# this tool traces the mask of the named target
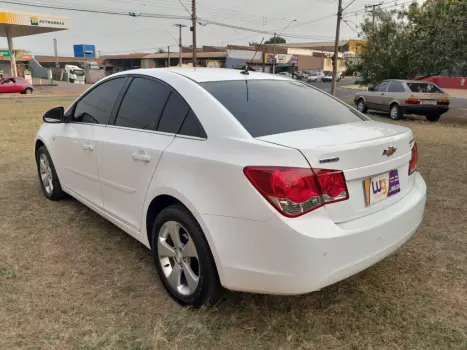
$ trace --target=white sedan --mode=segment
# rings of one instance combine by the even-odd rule
[[[163,284],[172,297],[181,304],[195,307],[216,302],[221,295],[222,287],[232,290],[274,294],[300,294],[314,291],[346,278],[374,264],[394,251],[410,238],[421,222],[425,207],[426,189],[425,182],[417,171],[417,148],[410,129],[372,121],[359,112],[329,95],[307,84],[268,74],[221,69],[196,69],[170,68],[127,71],[110,76],[91,87],[65,111],[61,106],[45,112],[35,143],[35,152],[40,183],[44,194],[51,201],[70,195],[109,220],[152,250],[155,265]]]
[[[316,72],[318,73],[313,73],[307,77],[307,81],[310,82],[317,82],[322,81],[322,80],[325,75],[325,74],[321,72]]]

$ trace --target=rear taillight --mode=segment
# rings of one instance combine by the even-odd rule
[[[404,102],[407,104],[420,104],[420,100],[415,98],[410,97]]]
[[[438,105],[443,105],[448,106],[450,104],[450,100],[448,99],[444,99],[446,100],[438,100],[438,104],[437,102]]]
[[[410,175],[416,171],[418,159],[418,150],[417,145],[415,142],[411,152],[411,159],[409,165],[409,175]]]
[[[304,168],[274,167],[245,167],[244,172],[246,176],[256,189],[282,214],[289,217],[296,217],[316,209],[324,205],[348,199],[349,197],[344,175],[342,171]]]

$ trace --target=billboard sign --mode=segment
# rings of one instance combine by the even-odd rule
[[[362,49],[366,42],[366,40],[349,40],[348,44],[349,46],[349,51],[357,53],[360,53]]]
[[[0,11],[0,24],[5,24],[25,26],[41,27],[54,28],[61,28],[65,29],[69,28],[69,23],[67,17],[63,17],[43,15],[39,15],[28,13],[19,12],[11,11]]]
[[[296,55],[282,54],[276,54],[275,57],[275,63],[278,64],[298,64],[298,56]],[[274,62],[274,55],[272,54],[265,54],[265,63],[269,64],[273,64]]]

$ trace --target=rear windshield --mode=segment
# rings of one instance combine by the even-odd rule
[[[338,101],[305,83],[295,81],[273,80],[238,80],[232,81],[205,82],[200,84],[231,112],[250,134],[255,137],[323,127],[365,120],[369,120],[349,106]]]
[[[417,93],[443,93],[438,87],[432,84],[428,83],[407,83],[408,86],[412,92]]]

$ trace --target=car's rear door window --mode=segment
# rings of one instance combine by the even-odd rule
[[[166,85],[150,79],[140,78],[135,78],[129,87],[122,101],[115,121],[115,125],[124,127],[128,127],[138,129],[142,129],[155,130],[159,122],[159,119],[169,96],[170,90]]]
[[[180,135],[195,137],[205,139],[207,138],[206,132],[193,111],[191,110],[190,110],[187,115],[185,119],[179,132],[179,136]]]
[[[157,128],[158,131],[177,134],[190,108],[186,102],[179,96],[175,92],[171,92],[171,93],[167,102],[164,109]]]
[[[340,102],[307,84],[298,81],[280,80],[237,80],[230,81],[204,82],[200,84],[221,103],[225,106],[253,137],[257,137],[288,132],[329,126],[360,121],[368,119],[357,112],[349,106]]]

